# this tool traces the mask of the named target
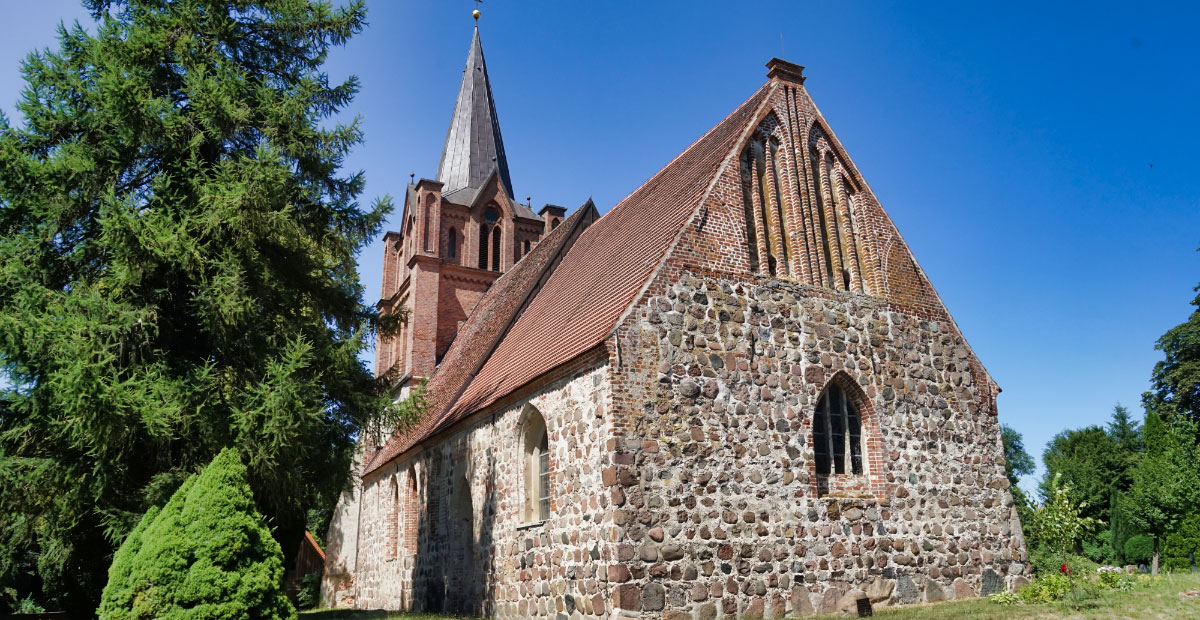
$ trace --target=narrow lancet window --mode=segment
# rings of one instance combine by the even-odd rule
[[[478,240],[477,244],[478,248],[478,260],[477,267],[480,269],[487,269],[489,226],[485,223],[481,223],[479,229]]]
[[[535,407],[527,406],[526,417],[522,428],[525,466],[523,520],[527,522],[543,521],[550,516],[550,467],[548,435],[544,419]]]
[[[813,424],[813,441],[816,470],[818,475],[841,474],[863,474],[862,453],[861,420],[859,412],[849,400],[843,390],[836,385],[830,385],[820,399],[815,412]]]
[[[548,443],[548,435],[543,431],[538,451],[538,464],[537,462],[539,480],[538,509],[539,514],[542,519],[546,518],[549,514],[550,480],[549,456]]]
[[[390,503],[388,515],[388,537],[386,543],[386,555],[388,559],[397,557],[400,545],[399,540],[399,524],[401,508],[399,489],[396,478],[392,477],[390,481]]]
[[[418,512],[418,498],[416,472],[410,468],[407,475],[408,484],[405,494],[405,503],[403,507],[404,525],[401,533],[402,539],[399,547],[410,555],[415,554],[417,550],[419,517]]]
[[[422,235],[422,244],[424,252],[433,252],[431,226],[432,228],[432,213],[436,205],[436,197],[432,195],[427,197],[425,208],[423,210]]]
[[[492,255],[491,270],[497,272],[501,271],[501,262],[502,232],[500,225],[494,226],[491,234],[492,238]]]

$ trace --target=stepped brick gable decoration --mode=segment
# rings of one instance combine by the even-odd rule
[[[343,495],[329,534],[323,595],[326,605],[458,613],[503,618],[783,618],[837,610],[848,594],[865,593],[875,608],[981,595],[1022,585],[1030,573],[1025,544],[1005,475],[995,397],[1000,390],[974,354],[898,232],[806,90],[801,67],[775,58],[768,63],[768,80],[756,93],[602,217],[590,201],[571,212],[549,204],[538,211],[515,200],[490,85],[476,29],[437,177],[409,185],[400,232],[388,233],[381,312],[407,308],[411,320],[398,336],[379,342],[377,372],[393,380],[397,399],[427,379],[428,406],[420,423],[381,442],[365,439],[352,488]]]

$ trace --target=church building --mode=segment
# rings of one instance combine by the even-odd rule
[[[402,399],[424,381],[425,406],[419,423],[378,441],[364,437],[353,488],[344,493],[330,528],[322,593],[325,606],[442,612],[501,618],[782,618],[832,611],[863,594],[878,607],[979,596],[1021,586],[1030,573],[1024,538],[1008,487],[996,403],[999,388],[975,355],[895,227],[811,98],[800,66],[774,58],[758,91],[602,216],[590,200],[569,212],[551,204],[537,210],[516,199],[477,27],[435,178],[409,184],[399,231],[387,232],[380,313],[407,312],[407,324],[378,343],[376,369]]]

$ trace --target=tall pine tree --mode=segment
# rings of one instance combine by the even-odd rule
[[[79,26],[60,28],[58,50],[31,54],[22,66],[27,85],[19,105],[23,124],[0,119],[0,373],[8,378],[0,395],[0,580],[23,571],[33,556],[50,605],[89,615],[97,602],[114,549],[150,505],[162,503],[184,478],[227,446],[236,446],[246,462],[256,502],[288,553],[302,534],[306,510],[334,502],[348,468],[355,432],[387,411],[360,359],[376,317],[363,303],[354,260],[391,208],[386,199],[365,210],[358,202],[364,178],[340,170],[348,150],[362,139],[358,123],[336,124],[329,119],[353,99],[357,81],[332,82],[322,69],[327,53],[365,27],[365,6],[355,0],[338,9],[317,0],[85,0],[97,22],[94,35]]]

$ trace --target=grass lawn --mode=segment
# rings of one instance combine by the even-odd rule
[[[331,609],[300,612],[300,620],[357,620],[392,619],[415,620],[444,620],[453,616],[438,615],[418,613],[396,612]]]
[[[1103,591],[1099,598],[1081,601],[1080,610],[1076,611],[1071,597],[1062,602],[1031,605],[1002,605],[982,599],[876,610],[875,616],[889,620],[949,620],[953,619],[990,620],[1027,619],[1068,620],[1098,619],[1139,620],[1145,619],[1172,620],[1200,620],[1200,596],[1182,599],[1180,592],[1200,589],[1200,574],[1187,573],[1160,577],[1159,581],[1149,587],[1137,586],[1130,592]],[[827,615],[820,618],[836,618],[841,616]]]
[[[1200,574],[1179,574],[1161,577],[1158,582],[1148,587],[1140,586],[1129,592],[1104,591],[1099,598],[1083,601],[1080,611],[1076,611],[1070,598],[1066,602],[1045,604],[1004,606],[982,599],[876,610],[876,617],[892,620],[947,620],[956,619],[989,620],[1028,619],[1067,620],[1099,619],[1136,620],[1189,620],[1200,619],[1200,596],[1185,599],[1179,595],[1187,590],[1200,590]],[[323,610],[301,613],[301,620],[365,620],[369,618],[405,620],[439,620],[449,617],[425,614],[391,613],[376,611]],[[841,618],[837,615],[824,615],[817,618]]]

